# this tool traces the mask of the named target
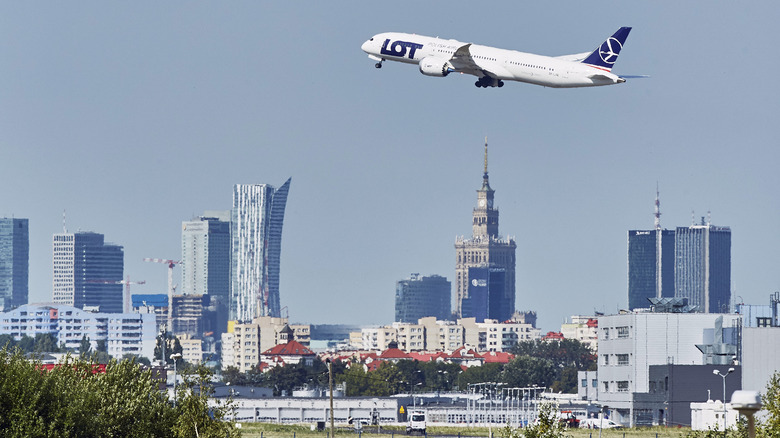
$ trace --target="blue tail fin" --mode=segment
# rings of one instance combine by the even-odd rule
[[[609,38],[604,42],[586,58],[581,62],[605,69],[609,71],[614,65],[632,27],[621,27]]]

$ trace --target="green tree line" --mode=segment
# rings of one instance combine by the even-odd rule
[[[401,360],[397,362],[382,362],[375,370],[367,371],[355,359],[348,367],[346,362],[336,361],[333,365],[334,383],[346,382],[347,396],[384,396],[396,394],[440,391],[467,390],[469,384],[489,382],[503,383],[508,387],[530,387],[534,385],[551,388],[556,392],[577,392],[577,371],[596,370],[596,358],[584,344],[575,340],[550,341],[531,341],[518,343],[511,352],[517,356],[507,364],[493,363],[470,367],[464,370],[458,364],[439,362],[420,362],[416,360]],[[290,394],[294,388],[308,386],[326,386],[328,379],[327,365],[317,359],[312,367],[298,364],[275,367],[266,372],[255,370],[243,373],[234,368],[223,369],[223,380],[234,385],[249,385],[273,388],[275,395]]]
[[[51,371],[44,371],[38,362],[27,360],[21,350],[4,347],[0,352],[0,435],[7,437],[203,437],[227,437],[240,436],[232,423],[224,421],[230,409],[229,404],[210,408],[206,400],[213,392],[209,383],[210,371],[202,367],[186,376],[177,391],[175,405],[168,399],[167,392],[161,391],[150,370],[145,370],[133,360],[109,361],[105,373],[93,373],[94,362],[70,357]]]

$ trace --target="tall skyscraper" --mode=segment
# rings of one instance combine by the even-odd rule
[[[700,311],[707,313],[729,313],[730,294],[730,267],[731,232],[729,227],[719,227],[711,225],[702,218],[701,224],[688,227],[680,227],[676,228],[675,251],[675,296],[688,299],[689,305],[698,306]]]
[[[424,276],[413,273],[409,279],[401,280],[396,283],[395,307],[395,322],[415,323],[422,318],[432,316],[439,320],[448,320],[451,316],[451,283],[444,277],[438,275]]]
[[[628,303],[629,309],[646,308],[650,306],[649,298],[675,297],[674,274],[675,260],[674,262],[675,234],[674,230],[662,229],[660,223],[660,197],[657,189],[655,205],[655,226],[653,230],[629,230],[628,235]]]
[[[674,230],[661,229],[658,193],[656,197],[655,230],[629,230],[628,235],[628,299],[629,309],[641,308],[650,306],[649,298],[675,297],[688,299],[688,305],[696,307],[698,312],[711,313],[728,312],[730,299],[730,262],[731,232],[728,227],[716,227],[703,219],[699,225],[694,224],[689,227],[678,227]]]
[[[66,304],[81,309],[88,307],[96,307],[101,313],[121,313],[123,309],[123,289],[122,285],[124,256],[123,247],[104,242],[104,235],[92,232],[59,233],[53,236],[53,302],[60,304]]]
[[[291,177],[278,189],[266,184],[239,184],[234,186],[233,199],[233,208],[231,212],[231,270],[230,319],[245,322],[251,322],[253,318],[263,316],[280,317],[279,277],[282,231],[285,208]]]
[[[181,293],[186,294],[218,296],[226,306],[229,301],[230,289],[230,222],[216,217],[202,216],[195,220],[182,222],[182,257],[181,261],[182,285]]]
[[[499,235],[499,211],[494,205],[494,190],[489,186],[487,143],[486,139],[485,145],[483,182],[481,189],[477,190],[477,206],[473,211],[473,236],[469,239],[459,237],[455,242],[456,256],[456,288],[457,310],[458,316],[462,316],[462,310],[463,300],[467,298],[469,293],[469,268],[486,266],[505,269],[505,289],[503,295],[503,301],[509,308],[510,315],[514,312],[515,304],[515,259],[516,244],[513,238],[504,238]]]
[[[28,219],[0,218],[0,311],[9,311],[27,303],[29,291],[28,287],[29,275],[29,240]]]
[[[182,293],[185,299],[173,299],[172,316],[173,329],[175,334],[183,317],[182,310],[176,306],[180,303],[186,303],[186,296],[205,296],[205,306],[213,315],[213,323],[208,329],[214,332],[217,339],[227,330],[228,308],[230,299],[231,265],[230,212],[224,212],[207,212],[196,220],[182,222]]]

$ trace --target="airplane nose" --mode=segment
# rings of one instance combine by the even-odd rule
[[[365,52],[369,52],[369,48],[371,40],[367,40],[362,44],[361,49]]]

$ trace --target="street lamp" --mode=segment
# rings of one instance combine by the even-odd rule
[[[177,394],[177,361],[183,357],[180,353],[175,353],[170,355],[170,357],[173,361],[174,369],[174,403],[173,402],[174,407],[176,406]]]
[[[724,438],[725,438],[726,434],[726,385],[725,381],[727,376],[731,373],[735,371],[735,368],[731,367],[725,374],[720,373],[717,369],[713,370],[713,374],[717,375],[722,377],[723,383],[723,414],[724,434]]]

